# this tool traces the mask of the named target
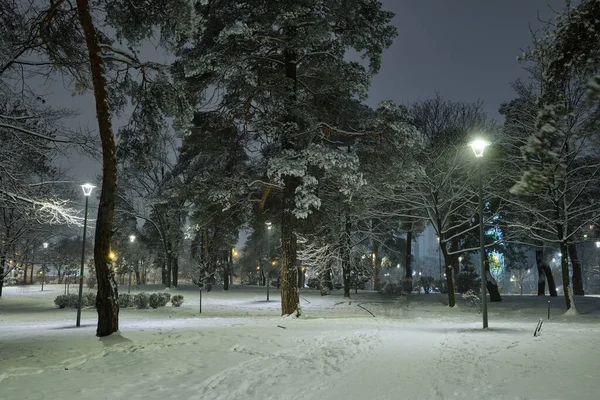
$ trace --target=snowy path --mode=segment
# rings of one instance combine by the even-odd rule
[[[197,319],[180,328],[147,327],[125,332],[121,335],[101,340],[85,336],[93,329],[48,334],[30,333],[26,335],[37,339],[32,353],[24,352],[26,340],[13,338],[11,342],[13,357],[0,356],[0,399],[69,399],[78,397],[93,399],[339,399],[397,399],[407,397],[419,399],[478,398],[497,399],[596,399],[600,385],[596,371],[600,370],[600,360],[597,355],[598,343],[595,327],[586,325],[547,324],[542,337],[534,338],[529,326],[517,323],[506,323],[487,332],[481,332],[475,322],[459,330],[441,322],[404,322],[385,319],[320,319],[294,320],[277,318],[255,321]],[[566,339],[569,334],[581,337],[582,341]]]

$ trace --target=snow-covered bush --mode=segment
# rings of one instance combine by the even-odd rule
[[[160,301],[160,307],[162,307],[166,306],[169,302],[171,298],[171,294],[170,293],[162,292],[164,293],[159,293]]]
[[[320,287],[320,279],[317,277],[312,277],[307,280],[307,284],[308,288],[315,289],[317,289],[317,291]]]
[[[404,293],[403,289],[402,284],[389,282],[390,283],[387,283],[382,287],[381,292],[387,294],[399,294]]]
[[[481,314],[482,310],[482,304],[481,299],[478,294],[471,290],[470,290],[465,293],[462,294],[462,299],[466,302],[467,302],[473,307]]]
[[[183,296],[181,295],[176,295],[171,298],[171,302],[173,307],[180,307],[183,303]]]
[[[149,297],[149,303],[150,307],[154,309],[160,307],[162,303],[162,301],[161,294],[157,293],[152,293]]]
[[[54,302],[57,307],[62,308],[77,308],[78,304],[78,295],[76,294],[69,294],[65,295],[60,295],[55,298]]]
[[[396,298],[395,305],[407,310],[409,309],[410,303],[410,293],[408,292],[403,292]]]
[[[119,307],[122,308],[127,308],[135,306],[134,301],[134,295],[132,295],[127,293],[123,293],[118,295],[118,299]]]
[[[96,305],[96,298],[97,294],[93,292],[88,292],[84,294],[82,298],[82,306],[91,307],[95,307]]]
[[[146,292],[142,292],[134,296],[134,302],[135,306],[139,309],[145,309],[149,308],[149,296]]]

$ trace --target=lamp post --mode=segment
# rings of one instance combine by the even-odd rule
[[[481,265],[481,283],[482,305],[483,329],[488,328],[488,318],[486,284],[485,256],[484,230],[483,215],[483,193],[482,170],[481,164],[478,169],[478,177],[479,207],[480,241]],[[476,158],[482,158],[485,149],[490,143],[484,140],[479,139],[469,143],[475,154]]]
[[[273,227],[271,222],[267,221],[265,224],[267,228],[267,263],[271,262],[271,244],[271,240],[270,240],[272,229]],[[267,282],[266,281],[267,289],[267,301],[269,301],[270,293],[269,294],[270,288],[270,278],[272,270],[271,266],[270,268],[269,266],[266,278]],[[274,266],[275,264],[273,261],[272,265]]]
[[[128,291],[128,295],[130,293],[132,276],[132,267],[133,265],[130,259],[129,273]],[[135,243],[136,236],[134,235],[130,235],[129,237],[131,245],[133,246],[134,241]]]
[[[45,273],[47,261],[47,251],[49,244],[50,243],[45,242],[43,243],[44,253],[44,263],[42,264],[41,275],[41,291],[43,291],[45,278]]]
[[[81,186],[84,194],[85,200],[84,223],[83,231],[82,250],[79,281],[78,305],[76,323],[76,327],[80,327],[83,289],[84,264],[85,260],[86,233],[87,227],[88,201],[92,191],[96,187],[93,185],[87,183]]]

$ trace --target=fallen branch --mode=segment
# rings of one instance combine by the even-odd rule
[[[374,317],[376,316],[370,311],[361,305],[359,304],[356,305],[366,311]]]

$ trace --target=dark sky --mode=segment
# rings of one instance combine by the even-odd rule
[[[516,58],[530,42],[529,26],[540,28],[537,13],[544,19],[553,16],[548,4],[558,11],[564,4],[564,0],[382,0],[385,7],[396,13],[394,22],[400,32],[392,47],[386,52],[380,74],[375,78],[370,93],[369,103],[373,105],[382,100],[391,99],[401,104],[433,96],[437,90],[443,96],[452,100],[471,101],[482,100],[489,117],[501,119],[497,111],[501,103],[514,97],[509,83],[524,74]]]
[[[501,103],[514,97],[509,83],[524,74],[516,58],[530,42],[529,27],[539,28],[540,24],[537,19],[538,10],[543,19],[553,15],[547,4],[559,10],[564,0],[383,0],[384,6],[397,14],[394,21],[400,32],[392,47],[384,54],[382,70],[375,78],[370,93],[369,105],[375,105],[380,101],[390,99],[403,104],[433,96],[437,90],[445,97],[452,100],[471,101],[482,100],[486,111],[490,117],[501,119],[497,111]],[[59,87],[53,87],[55,105],[77,108],[83,113],[71,123],[96,128],[93,98],[89,95],[73,97]],[[75,157],[62,165],[73,164],[72,174],[76,179],[90,180],[99,172],[99,165],[92,161]],[[122,117],[115,121],[116,125],[123,124]]]

